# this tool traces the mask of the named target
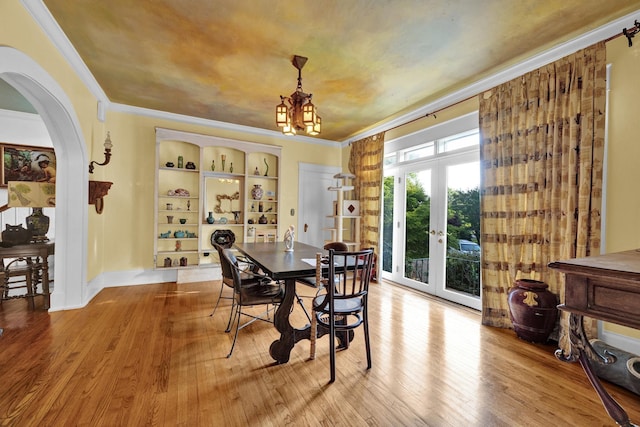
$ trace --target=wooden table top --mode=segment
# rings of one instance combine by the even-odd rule
[[[623,279],[640,281],[640,249],[600,255],[554,262],[550,263],[548,267],[567,273],[586,275],[601,275],[605,274],[611,277],[615,277]]]
[[[234,246],[243,254],[252,260],[273,279],[278,280],[290,278],[298,278],[315,276],[315,266],[307,262],[302,259],[311,259],[315,261],[316,254],[325,252],[322,248],[316,247],[295,241],[294,250],[291,252],[285,252],[286,248],[284,242],[271,243],[236,243]]]

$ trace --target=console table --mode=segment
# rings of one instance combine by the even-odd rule
[[[591,363],[611,363],[615,361],[611,356],[598,354],[590,344],[584,330],[583,316],[614,323],[640,330],[640,249],[622,252],[549,263],[549,267],[566,273],[565,302],[557,308],[570,313],[570,352],[567,356],[562,350],[556,350],[556,357],[562,361],[579,362],[602,402],[608,414],[621,426],[633,426],[626,412],[608,393],[593,370]]]
[[[44,295],[44,308],[47,309],[50,307],[50,300],[48,256],[53,255],[55,246],[53,241],[48,242],[24,244],[7,247],[0,247],[0,258],[32,258],[35,271],[33,279],[34,295]],[[42,293],[36,291],[38,284],[42,285]],[[4,293],[1,297],[4,298]]]

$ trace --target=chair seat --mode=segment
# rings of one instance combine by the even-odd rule
[[[250,272],[241,272],[240,274],[241,286],[252,286],[258,284],[254,274]],[[233,278],[228,278],[223,276],[223,282],[227,287],[233,288],[234,286],[233,282]]]
[[[275,302],[280,302],[284,295],[284,290],[279,284],[257,284],[254,286],[248,286],[242,287],[240,297],[242,300],[243,305],[250,305],[271,304]]]
[[[337,315],[344,315],[358,313],[363,310],[363,303],[361,297],[353,297],[355,298],[341,299],[334,299],[334,313]],[[313,305],[313,309],[316,311],[320,311],[324,313],[328,313],[328,305],[326,310],[322,310],[318,309],[324,304],[324,302],[326,295],[321,295],[314,298]]]

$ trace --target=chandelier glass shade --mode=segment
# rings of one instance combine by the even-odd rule
[[[310,135],[318,135],[321,130],[321,119],[317,114],[315,105],[311,102],[312,98],[312,94],[308,94],[303,91],[301,81],[301,70],[308,58],[295,55],[292,61],[293,65],[298,69],[298,78],[297,87],[295,91],[290,97],[280,96],[281,100],[280,104],[276,106],[276,123],[282,130],[285,135],[294,135],[303,131]]]

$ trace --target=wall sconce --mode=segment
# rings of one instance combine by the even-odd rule
[[[113,145],[110,139],[110,133],[111,132],[107,131],[107,136],[104,143],[105,151],[104,153],[105,159],[104,161],[100,163],[95,161],[91,161],[89,165],[89,173],[93,173],[94,169],[94,165],[104,166],[108,164],[110,160],[111,156],[111,150],[113,146]]]

